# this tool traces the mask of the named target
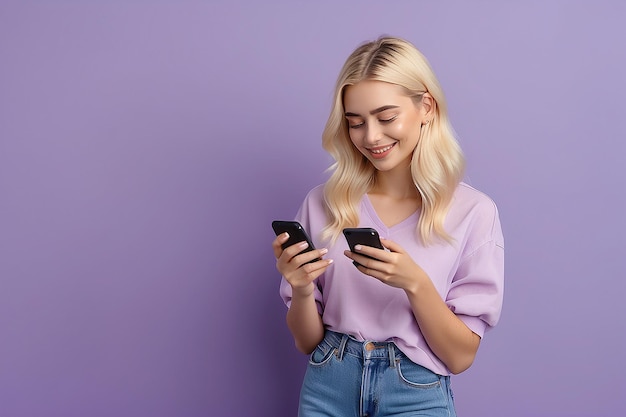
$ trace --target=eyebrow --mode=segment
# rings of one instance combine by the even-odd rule
[[[394,109],[399,107],[400,106],[392,105],[386,105],[381,107],[380,107],[369,112],[371,114],[369,115],[374,115],[390,109]],[[349,112],[345,112],[345,116],[348,117],[361,117],[361,115],[354,113]]]

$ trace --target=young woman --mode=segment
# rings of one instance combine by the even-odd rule
[[[491,198],[462,182],[464,160],[447,116],[444,95],[425,57],[409,41],[386,37],[361,45],[349,56],[338,77],[332,109],[323,136],[323,146],[336,160],[328,183],[310,190],[296,217],[311,236],[316,250],[303,253],[305,242],[281,249],[288,236],[281,233],[272,244],[282,278],[280,293],[288,307],[287,323],[299,350],[311,356],[300,395],[299,416],[455,416],[449,376],[470,368],[485,331],[494,326],[499,319],[503,295],[503,238],[497,209]],[[385,250],[360,245],[350,252],[341,230],[348,227],[370,227],[378,230]]]

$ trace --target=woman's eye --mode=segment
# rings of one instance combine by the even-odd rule
[[[397,118],[397,115],[394,116],[390,118],[384,119],[380,119],[378,120],[382,123],[389,123],[393,121]]]
[[[359,123],[349,123],[349,128],[352,129],[356,129],[360,128],[365,125],[364,124],[363,122]]]

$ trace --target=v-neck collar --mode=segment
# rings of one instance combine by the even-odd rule
[[[373,206],[373,205],[367,193],[365,193],[362,200],[363,207],[370,218],[376,225],[379,232],[383,237],[391,235],[394,232],[410,225],[412,226],[416,226],[419,220],[420,210],[419,208],[405,219],[394,225],[389,227],[381,220]]]

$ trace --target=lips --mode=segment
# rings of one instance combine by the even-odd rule
[[[372,148],[368,148],[368,150],[372,156],[373,158],[378,159],[384,158],[391,150],[395,145],[395,143],[384,146],[380,146]]]

